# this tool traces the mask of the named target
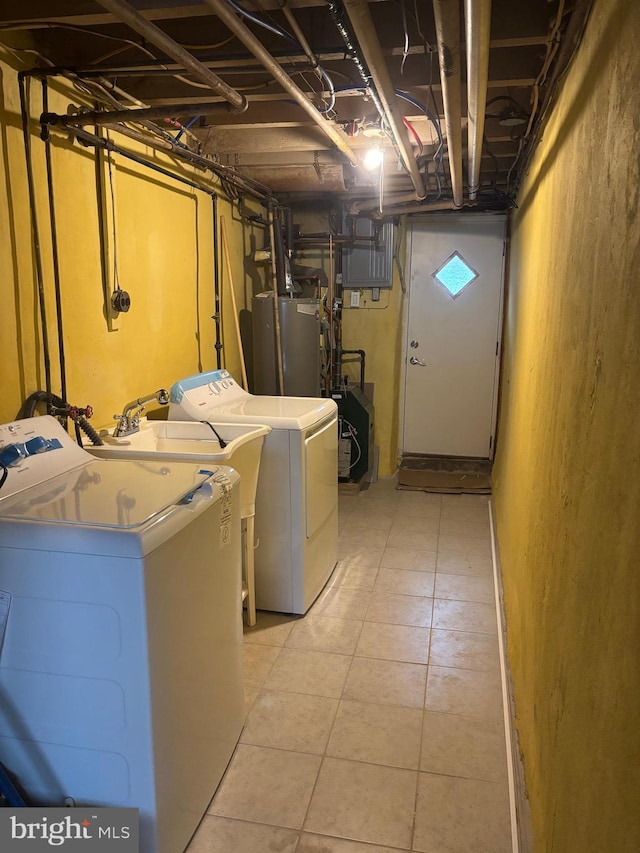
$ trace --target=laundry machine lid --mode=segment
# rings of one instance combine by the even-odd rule
[[[221,370],[186,378],[175,384],[171,390],[170,419],[178,419],[187,417],[197,420],[224,422],[264,423],[275,429],[303,430],[325,421],[337,411],[337,404],[331,399],[323,398],[252,395],[240,388],[227,371]]]
[[[67,471],[0,501],[0,520],[15,521],[47,522],[66,527],[75,525],[126,530],[140,528],[167,509],[181,502],[187,503],[192,495],[217,469],[188,462],[171,463],[124,460],[93,460],[79,467]]]

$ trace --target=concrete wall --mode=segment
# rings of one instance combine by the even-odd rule
[[[640,260],[638,211],[640,131],[640,5],[634,0],[596,0],[582,43],[524,185],[513,222],[512,264],[504,356],[503,401],[494,478],[497,523],[508,627],[508,645],[537,853],[631,853],[640,849],[640,560]]]
[[[209,196],[131,163],[116,154],[112,158],[112,178],[115,207],[115,245],[113,233],[113,211],[106,162],[100,166],[107,195],[103,207],[107,223],[105,236],[107,263],[102,262],[95,151],[68,142],[66,135],[55,134],[52,153],[58,233],[68,401],[77,405],[93,405],[96,426],[107,424],[126,402],[193,373],[216,368],[213,289],[212,204]],[[0,253],[3,301],[0,312],[0,357],[3,367],[0,382],[0,423],[14,419],[26,396],[45,387],[39,314],[16,72],[19,63],[7,54],[0,54]],[[33,121],[31,131],[51,354],[53,392],[61,393],[43,142],[39,138],[39,125]],[[244,226],[221,193],[218,212],[225,216],[238,310],[246,308],[254,285],[251,275],[262,275],[244,262],[254,243],[262,244],[262,229]],[[232,314],[228,277],[221,260],[223,339],[223,363],[240,380],[240,362]],[[109,320],[105,312],[105,293],[113,289],[113,245],[117,250],[119,284],[131,294],[131,311]],[[82,104],[83,98],[77,91],[65,86],[51,88],[50,109],[65,113],[69,103]],[[36,118],[41,112],[41,83],[31,84],[31,112]],[[124,148],[144,152],[144,148],[114,133],[113,140]],[[204,175],[190,167],[177,168],[186,177],[201,180]],[[161,155],[153,155],[158,163],[173,168],[171,161]]]

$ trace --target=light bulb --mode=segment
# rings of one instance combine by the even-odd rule
[[[380,166],[383,160],[384,154],[382,148],[378,145],[374,145],[369,148],[364,156],[362,165],[365,170],[372,171]]]

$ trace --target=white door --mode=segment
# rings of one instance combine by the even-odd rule
[[[505,216],[479,214],[470,216],[448,216],[412,223],[408,248],[410,268],[409,305],[407,326],[403,442],[403,453],[427,454],[466,457],[492,458],[500,346]]]

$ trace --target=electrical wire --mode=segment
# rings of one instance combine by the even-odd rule
[[[296,48],[300,50],[304,53],[304,49],[297,39],[278,24],[267,21],[263,18],[247,10],[235,0],[224,0],[228,5],[241,16],[246,18],[261,27],[284,39]],[[318,63],[314,69],[320,79],[326,82],[330,97],[328,106],[322,109],[318,108],[321,113],[325,114],[334,109],[335,103],[335,88],[332,79]]]
[[[2,470],[2,474],[0,477],[0,489],[3,487],[7,479],[8,475],[8,468],[4,464],[0,462],[0,467]]]
[[[210,428],[215,435],[218,440],[220,448],[223,449],[227,446],[228,442],[221,438],[219,434],[212,424],[209,421],[203,420],[199,422],[204,424]]]
[[[112,214],[112,228],[113,250],[113,293],[121,290],[119,282],[118,266],[117,243],[116,214],[115,196],[112,169],[111,151],[106,149],[106,157],[108,168],[108,174]],[[110,142],[109,133],[107,129],[106,134],[107,141]]]
[[[404,0],[400,0],[401,14],[404,36],[403,51],[400,69],[400,74],[404,75],[404,67],[407,57],[410,45],[408,32],[406,10]]]
[[[424,148],[423,144],[419,135],[409,120],[403,116],[403,123],[414,139],[419,148],[419,155],[422,155]]]

